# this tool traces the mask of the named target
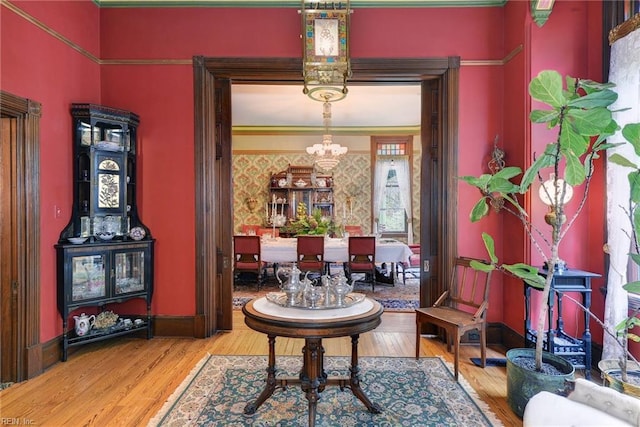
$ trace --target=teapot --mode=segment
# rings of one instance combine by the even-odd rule
[[[341,271],[336,280],[333,290],[335,294],[336,298],[336,306],[340,307],[344,305],[345,301],[344,301],[347,294],[353,291],[353,285],[349,283],[347,278]]]
[[[276,278],[280,284],[280,288],[287,296],[287,306],[293,306],[296,304],[296,300],[300,292],[304,289],[303,284],[300,279],[301,270],[298,269],[296,263],[293,263],[289,277],[285,284],[278,274],[284,269],[279,269],[276,274]]]
[[[95,319],[95,315],[87,316],[84,312],[79,316],[73,316],[75,321],[75,331],[78,336],[82,336],[86,335],[93,326]]]

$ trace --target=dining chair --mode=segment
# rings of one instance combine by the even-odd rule
[[[260,225],[246,224],[242,224],[241,229],[242,233],[245,235],[257,235],[261,227]]]
[[[402,274],[403,282],[406,286],[406,282],[407,274],[414,278],[420,278],[421,248],[419,244],[412,244],[408,245],[412,252],[412,254],[409,258],[408,262],[400,262],[396,264],[397,270],[395,275]]]
[[[473,258],[457,257],[455,261],[447,287],[442,294],[431,307],[420,308],[416,309],[416,359],[420,356],[421,323],[429,323],[445,329],[448,349],[451,353],[451,345],[453,340],[454,366],[454,375],[457,382],[459,374],[459,348],[461,336],[468,331],[475,330],[480,331],[481,365],[484,369],[486,362],[486,314],[489,303],[489,292],[491,273],[473,269],[470,264]],[[484,260],[474,259],[477,261],[486,264]]]
[[[358,225],[345,225],[343,230],[349,234],[349,236],[363,236],[363,233],[362,226]]]
[[[316,272],[321,275],[325,273],[326,266],[324,259],[324,236],[311,236],[305,235],[297,237],[297,261],[299,269],[304,272]]]
[[[262,273],[266,265],[261,261],[261,252],[260,237],[256,235],[237,235],[233,237],[234,249],[234,285],[241,273],[255,273],[257,276],[257,286],[259,291],[263,278]]]
[[[279,228],[258,228],[256,235],[261,236],[267,235],[273,237],[279,237]]]
[[[353,273],[365,273],[365,281],[371,280],[372,290],[375,291],[376,267],[375,263],[376,241],[375,236],[350,236],[348,243],[348,260],[346,266],[347,276],[352,284],[354,283]]]

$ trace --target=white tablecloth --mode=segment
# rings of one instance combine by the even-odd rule
[[[263,262],[274,263],[295,262],[297,255],[296,245],[298,240],[294,238],[280,238],[272,239],[266,238],[261,240],[261,257]],[[396,240],[395,239],[376,239],[376,262],[380,263],[385,262],[393,263],[402,262],[408,262],[409,258],[412,254],[411,249],[404,243]],[[328,262],[348,262],[348,244],[347,240],[330,238],[325,240],[325,247],[324,260]]]

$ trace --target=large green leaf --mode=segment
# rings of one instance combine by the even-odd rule
[[[541,289],[545,286],[545,278],[539,275],[537,268],[523,263],[517,263],[510,265],[504,264],[503,268],[511,273],[516,276],[520,278],[530,285],[536,288]]]
[[[628,177],[630,188],[630,193],[629,198],[635,203],[640,203],[640,171],[636,170],[629,173]],[[640,229],[636,230],[640,231]]]
[[[615,153],[610,156],[608,160],[613,163],[621,166],[624,167],[636,168],[638,166],[637,165],[625,157],[617,153]]]
[[[599,82],[588,79],[578,79],[578,87],[584,89],[586,93],[590,93],[596,90],[598,91],[606,89],[611,89],[615,87],[615,83],[607,82]]]
[[[506,179],[510,179],[520,174],[521,174],[522,170],[518,167],[513,166],[509,166],[504,168],[497,172],[496,172],[494,176]]]
[[[559,114],[558,110],[533,110],[530,114],[530,118],[531,122],[536,123],[544,123],[549,122],[558,118]]]
[[[497,257],[495,253],[495,245],[494,240],[491,235],[483,231],[482,236],[482,237],[485,247],[490,258],[490,260],[492,264],[496,264],[498,261]]]
[[[581,135],[575,131],[574,127],[566,122],[564,122],[560,136],[560,143],[561,151],[565,152],[570,151],[577,156],[582,156],[588,149],[590,140],[589,137]]]
[[[633,281],[635,282],[630,282],[624,285],[623,284],[623,289],[624,289],[628,292],[636,293],[640,293],[640,281]]]
[[[492,179],[492,175],[488,174],[484,174],[479,177],[469,176],[462,176],[458,178],[462,180],[475,187],[479,188],[482,191],[486,193],[489,181]]]
[[[520,186],[520,193],[524,195],[536,178],[540,170],[547,167],[553,166],[555,162],[555,158],[554,154],[556,149],[556,144],[548,144],[545,149],[545,152],[541,156],[537,157],[533,164],[525,171]]]
[[[555,108],[560,108],[565,104],[566,100],[563,94],[562,77],[557,71],[551,70],[546,70],[539,73],[529,84],[529,92],[532,98],[545,103]]]
[[[581,108],[607,107],[616,101],[619,95],[615,92],[607,89],[608,90],[597,91],[593,92],[581,97],[578,97],[568,102],[568,105],[572,107]]]
[[[629,123],[631,124],[626,124],[622,130],[622,134],[626,140],[630,142],[634,148],[635,153],[640,156],[640,123]]]
[[[519,186],[506,179],[500,178],[496,176],[489,183],[487,188],[489,192],[494,193],[492,192],[507,193],[513,193],[518,191]]]
[[[586,173],[580,160],[578,157],[572,154],[568,153],[565,157],[566,162],[565,171],[565,175],[564,180],[570,185],[574,186],[582,184],[586,178]]]
[[[485,272],[489,272],[495,270],[495,266],[492,264],[486,264],[482,262],[480,262],[476,260],[470,260],[470,265],[473,269]]]
[[[487,203],[484,197],[478,201],[474,206],[470,214],[470,220],[473,222],[477,222],[489,213],[489,208]]]
[[[602,133],[610,124],[612,120],[611,111],[605,108],[598,107],[593,109],[587,110],[571,109],[566,112],[566,118],[572,125],[577,133],[588,136],[593,136]]]

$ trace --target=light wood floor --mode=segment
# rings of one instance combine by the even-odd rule
[[[112,340],[80,347],[65,363],[59,363],[38,377],[12,386],[0,393],[0,419],[17,418],[20,425],[29,424],[43,426],[143,426],[159,411],[165,401],[206,353],[232,355],[267,355],[267,336],[251,330],[245,325],[241,311],[234,311],[234,328],[232,332],[222,333],[208,339],[165,338],[157,337],[150,340],[134,338]],[[414,357],[415,314],[411,313],[388,313],[383,314],[382,324],[375,330],[360,336],[359,356],[381,356]],[[469,357],[479,357],[479,347],[464,345],[461,351],[461,373],[506,426],[521,426],[522,422],[509,408],[506,402],[506,368],[496,367],[478,368],[470,362]],[[326,355],[350,355],[350,338],[324,339]],[[453,359],[441,342],[422,337],[421,354],[425,356],[443,355],[451,363]],[[303,340],[279,338],[276,343],[278,355],[301,355]],[[503,352],[491,349],[487,357],[503,357]]]

